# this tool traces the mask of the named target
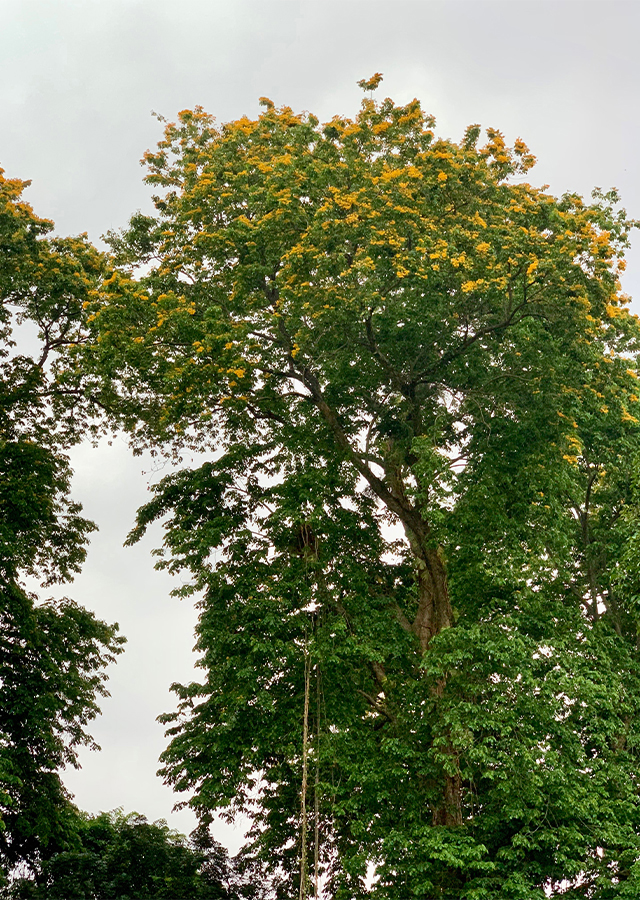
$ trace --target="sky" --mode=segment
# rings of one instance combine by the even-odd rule
[[[440,135],[459,139],[469,123],[500,128],[509,141],[522,136],[539,160],[529,179],[558,193],[570,190],[589,195],[593,187],[618,188],[630,217],[640,219],[640,175],[638,171],[640,70],[640,3],[593,0],[412,0],[137,0],[0,0],[0,164],[8,176],[32,180],[26,196],[38,215],[54,219],[58,234],[87,233],[96,244],[108,230],[123,227],[133,211],[152,209],[139,160],[162,136],[154,111],[172,120],[179,110],[200,105],[220,121],[257,115],[259,96],[329,119],[336,114],[354,115],[363,94],[355,82],[381,71],[385,78],[376,95],[405,103],[416,96],[436,118]],[[118,621],[128,640],[126,652],[110,670],[110,696],[92,730],[102,752],[81,752],[82,769],[65,773],[64,780],[79,806],[93,813],[121,806],[188,832],[195,824],[190,811],[171,812],[177,798],[155,774],[165,741],[156,716],[173,708],[170,683],[193,678],[193,630],[197,618],[192,606],[169,596],[175,581],[154,569],[151,551],[162,539],[157,530],[134,548],[122,548],[138,506],[148,498],[148,487],[162,475],[150,459],[132,457],[123,436],[95,448],[85,444],[73,451],[74,495],[101,530],[93,537],[84,571],[64,592],[108,621]],[[640,300],[640,233],[630,249],[623,289]],[[218,837],[234,852],[242,840],[242,823],[235,827],[219,824]]]

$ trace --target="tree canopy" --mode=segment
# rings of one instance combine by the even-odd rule
[[[68,846],[49,856],[41,866],[35,879],[16,879],[5,896],[11,900],[145,900],[149,898],[165,898],[173,900],[258,900],[261,891],[246,884],[234,869],[224,848],[211,837],[207,829],[200,829],[191,841],[168,827],[165,820],[149,823],[145,816],[135,813],[126,814],[119,810],[92,816],[75,810],[73,818],[74,832]]]
[[[471,126],[459,142],[440,138],[417,100],[403,106],[367,98],[354,120],[338,117],[325,124],[264,99],[262,115],[219,125],[201,109],[184,110],[146,161],[157,213],[134,215],[127,230],[111,235],[112,267],[84,303],[91,339],[71,356],[61,384],[70,393],[84,386],[131,434],[134,445],[179,456],[186,447],[210,454],[204,465],[180,469],[159,482],[129,539],[160,518],[167,529],[161,566],[193,576],[177,593],[198,595],[201,681],[175,687],[179,709],[165,716],[171,741],[163,756],[164,776],[204,819],[214,810],[247,814],[253,823],[245,853],[272,878],[276,897],[308,896],[322,878],[326,897],[543,898],[546,891],[593,898],[636,897],[640,883],[638,769],[638,326],[618,283],[630,226],[615,192],[555,197],[525,180],[535,160],[520,139],[510,148],[499,131]]]
[[[76,395],[57,381],[56,351],[79,339],[83,304],[101,266],[101,258],[85,239],[48,238],[53,224],[36,216],[22,198],[25,182],[6,179],[0,169],[0,881],[17,865],[37,866],[42,858],[64,847],[73,829],[73,810],[59,775],[63,766],[77,764],[77,747],[93,743],[86,727],[98,712],[97,699],[106,694],[104,668],[122,649],[116,625],[108,625],[71,600],[43,599],[28,589],[28,575],[47,585],[71,580],[84,559],[88,534],[96,527],[81,515],[81,507],[70,498],[71,469],[64,449],[82,437],[84,421]],[[28,325],[36,334],[23,334]]]

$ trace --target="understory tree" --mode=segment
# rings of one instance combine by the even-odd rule
[[[157,484],[129,539],[135,541],[155,519],[166,526],[160,565],[192,576],[176,593],[198,597],[201,681],[175,686],[179,708],[163,717],[171,740],[162,758],[164,776],[204,820],[215,810],[251,819],[245,857],[264,868],[277,898],[453,898],[636,897],[640,888],[638,591],[638,325],[618,284],[630,226],[614,192],[555,197],[525,180],[534,160],[521,139],[510,148],[499,131],[471,126],[459,142],[439,138],[416,100],[404,106],[368,97],[354,120],[338,117],[325,124],[264,99],[262,115],[219,125],[201,109],[183,111],[146,162],[157,214],[133,216],[126,232],[111,235],[114,267],[86,305],[93,337],[80,352],[88,389],[129,429],[135,447],[180,457],[193,450],[209,455],[203,465],[178,468]],[[73,365],[64,382],[75,390]]]
[[[30,587],[70,581],[84,559],[87,536],[94,527],[70,498],[71,469],[64,450],[81,437],[84,422],[72,391],[57,383],[55,353],[78,339],[84,301],[101,265],[100,257],[85,239],[59,239],[48,236],[53,224],[37,217],[21,197],[27,183],[5,178],[0,169],[0,884],[13,871],[36,871],[43,858],[66,847],[74,832],[74,809],[59,777],[62,767],[76,764],[78,746],[93,743],[86,727],[98,712],[98,697],[106,694],[104,668],[121,649],[116,625],[107,625],[70,599],[56,601],[35,594]]]
[[[130,900],[164,899],[171,900],[258,900],[262,895],[238,877],[223,847],[211,837],[207,828],[194,834],[195,843],[169,828],[164,819],[151,823],[141,814],[116,811],[91,815],[75,811],[75,839],[65,848],[49,856],[41,865],[35,879],[16,879],[7,894],[8,900]]]

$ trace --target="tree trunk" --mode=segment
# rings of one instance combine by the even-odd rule
[[[421,540],[412,527],[403,522],[408,540],[415,560],[418,589],[418,607],[416,616],[410,627],[418,639],[422,653],[425,654],[433,637],[453,624],[453,613],[449,596],[446,568],[439,550],[425,546],[425,537]],[[443,792],[441,805],[433,808],[433,826],[457,826],[462,824],[462,784],[458,769],[457,756],[453,747],[448,742],[448,749],[456,770],[455,774],[444,774]],[[446,679],[441,679],[432,689],[432,695],[437,699],[442,697],[445,689]],[[425,536],[429,534],[428,523],[424,522],[422,531]]]
[[[432,638],[453,623],[453,615],[449,597],[446,570],[438,550],[420,548],[420,555],[415,554],[419,597],[417,614],[412,625],[413,630],[418,638],[422,652],[426,651]]]
[[[422,653],[426,652],[433,637],[453,624],[453,615],[449,596],[446,569],[439,550],[433,547],[433,536],[428,522],[407,496],[402,473],[402,466],[398,464],[392,440],[387,443],[384,479],[379,478],[353,445],[343,429],[335,412],[325,401],[319,380],[306,368],[301,379],[311,392],[314,402],[340,447],[388,510],[396,515],[402,524],[415,562],[418,587],[418,610],[411,628],[418,640]],[[459,825],[462,821],[462,786],[458,772],[454,775],[444,774],[442,805],[433,811],[434,824]],[[434,688],[434,695],[442,696],[445,687],[443,681]],[[451,755],[455,758],[455,752],[451,747]]]
[[[462,805],[461,801],[462,793],[462,787],[460,775],[457,773],[454,775],[445,775],[444,794],[442,806],[433,809],[432,825],[436,826],[458,826],[462,824]]]

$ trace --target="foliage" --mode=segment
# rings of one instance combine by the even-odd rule
[[[4,439],[14,438],[13,429],[17,429],[22,436],[44,446],[62,448],[78,440],[89,423],[85,420],[88,410],[79,392],[74,392],[62,383],[61,353],[83,341],[82,306],[89,302],[97,278],[104,268],[104,257],[88,242],[85,235],[75,238],[49,237],[54,223],[37,217],[21,196],[29,182],[4,178],[3,169],[0,173],[0,357],[2,429]]]
[[[115,636],[116,629],[97,620],[94,616],[71,601],[36,603],[35,598],[14,584],[7,584],[2,589],[2,633],[0,637],[0,730],[4,796],[0,805],[5,828],[0,834],[0,857],[7,868],[21,862],[37,860],[46,847],[59,847],[64,843],[70,817],[69,802],[57,772],[65,765],[75,763],[78,744],[94,744],[84,728],[98,712],[96,696],[105,695],[103,668],[119,650],[120,639]]]
[[[546,891],[588,897],[632,896],[639,876],[638,733],[638,514],[637,319],[629,313],[618,281],[630,226],[614,192],[556,198],[524,180],[535,159],[520,139],[509,149],[499,131],[470,127],[460,142],[437,138],[419,103],[365,100],[355,120],[337,117],[325,124],[263,100],[263,114],[219,126],[198,107],[168,125],[156,152],[147,153],[148,181],[159,189],[155,216],[134,215],[127,231],[110,236],[115,264],[86,309],[94,339],[81,351],[89,389],[131,433],[134,445],[179,455],[188,447],[210,453],[209,462],[168,475],[139,514],[133,541],[156,519],[166,524],[162,566],[193,575],[180,594],[198,593],[201,682],[175,686],[179,710],[165,716],[171,741],[163,756],[164,776],[204,818],[215,808],[251,816],[253,825],[245,853],[272,874],[277,898],[306,895],[321,874],[327,898],[543,898]],[[368,866],[376,868],[374,887],[366,888]],[[378,76],[360,85],[375,90]]]
[[[145,817],[136,813],[125,814],[120,810],[95,816],[76,812],[74,840],[69,848],[52,856],[44,862],[36,880],[23,879],[15,882],[8,894],[11,900],[34,900],[40,898],[67,900],[143,900],[147,898],[167,898],[178,900],[236,900],[241,896],[232,884],[236,879],[223,847],[209,839],[207,848],[195,847],[182,835],[170,829],[164,820],[149,823]]]
[[[106,695],[104,668],[121,650],[122,638],[117,637],[117,626],[109,626],[72,601],[41,600],[27,589],[25,577],[38,577],[44,585],[71,580],[84,559],[87,536],[95,526],[81,516],[81,506],[70,499],[71,468],[63,450],[82,435],[83,423],[75,396],[57,381],[57,351],[79,339],[82,307],[102,260],[84,239],[46,238],[53,224],[38,218],[20,196],[27,183],[5,179],[0,169],[0,512],[0,871],[6,874],[17,866],[36,866],[43,855],[63,849],[73,827],[73,810],[58,773],[63,766],[76,763],[78,745],[93,743],[85,728],[98,712],[97,697]],[[37,326],[37,339],[24,330]],[[35,352],[26,354],[30,342]]]

